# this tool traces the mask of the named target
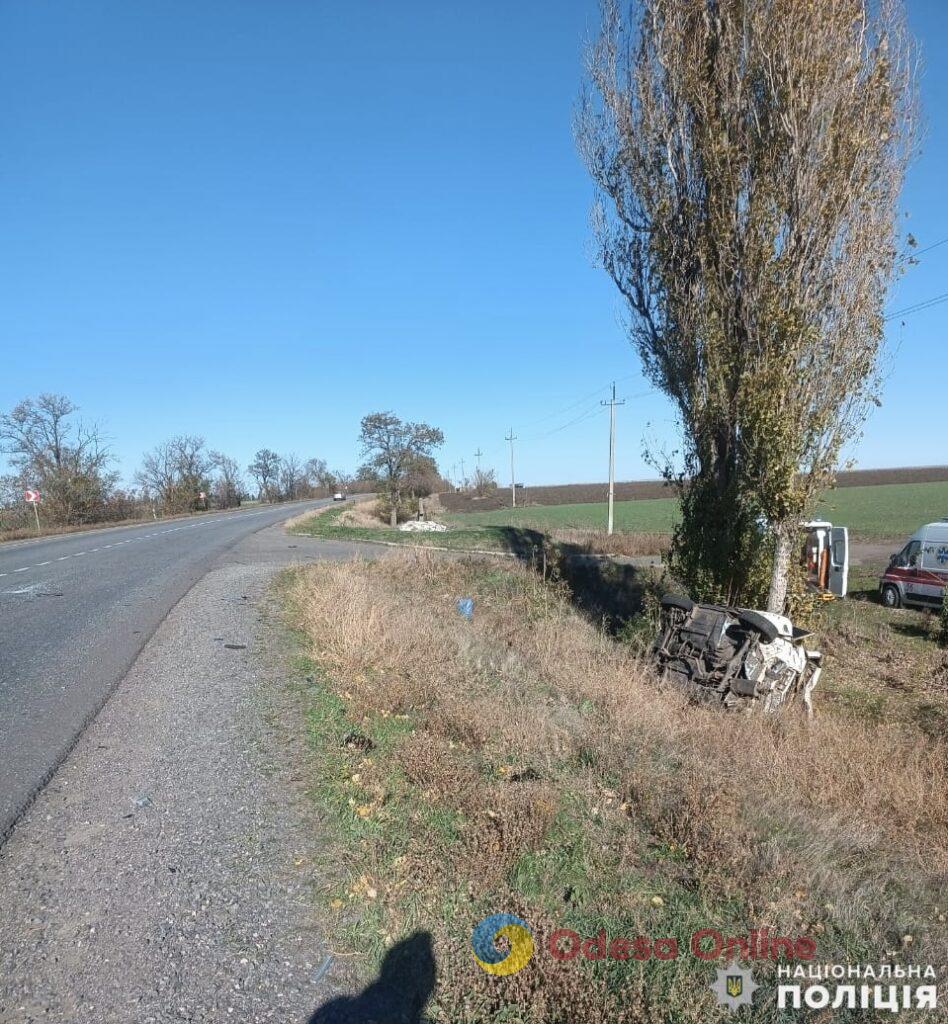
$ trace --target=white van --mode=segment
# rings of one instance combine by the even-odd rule
[[[948,582],[948,516],[940,521],[927,524],[911,536],[901,551],[891,557],[889,566],[880,580],[880,594],[884,605],[894,608],[909,604],[925,606],[939,606],[944,599],[946,586]]]

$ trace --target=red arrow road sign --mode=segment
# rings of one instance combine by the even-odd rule
[[[27,502],[37,504],[40,500],[40,495],[37,490],[29,489],[25,489],[23,493],[24,499]]]

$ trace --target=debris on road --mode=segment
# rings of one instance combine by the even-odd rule
[[[668,594],[662,598],[661,628],[653,647],[653,658],[664,680],[683,688],[692,700],[719,702],[727,709],[749,709],[757,707],[770,714],[775,713],[799,695],[808,713],[812,711],[811,696],[821,674],[822,653],[804,648],[802,641],[811,634],[794,626],[785,616],[760,611],[697,603],[682,595]]]

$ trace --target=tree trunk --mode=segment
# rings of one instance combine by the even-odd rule
[[[399,491],[392,491],[390,494],[391,507],[390,512],[390,527],[394,529],[397,527],[397,516],[399,501]]]
[[[767,611],[772,613],[783,614],[785,610],[792,551],[793,537],[792,530],[788,524],[779,524],[776,528],[776,539],[771,580],[767,606]]]

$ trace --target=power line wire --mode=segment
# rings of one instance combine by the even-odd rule
[[[900,263],[910,261],[925,253],[929,252],[945,244],[948,244],[948,237],[945,237],[920,249],[907,253],[899,260]]]
[[[547,413],[536,419],[520,425],[518,429],[525,429],[547,421],[570,411],[580,405],[599,395],[610,388],[612,384],[606,384],[594,390],[565,406]],[[639,376],[639,374],[630,374],[617,379],[617,383]]]
[[[579,398],[567,405],[552,411],[517,428],[521,430],[565,414],[599,396],[603,392],[608,391],[612,384],[607,384]],[[565,423],[539,434],[522,437],[522,441],[533,441],[542,440],[574,425],[591,418],[594,411],[599,409],[599,404],[597,400],[578,416]],[[485,452],[481,452],[484,457],[495,458],[504,446],[498,445],[490,448]],[[656,393],[654,388],[630,396],[632,400],[643,398]],[[636,372],[616,379],[616,384],[639,376]]]
[[[603,413],[603,410],[597,401],[596,406],[584,411],[577,416],[569,421],[541,434],[528,437],[521,439],[525,441],[535,441],[542,440],[569,428]]]
[[[597,402],[591,406],[585,411],[578,416],[559,426],[538,435],[522,439],[524,440],[540,440],[592,417],[597,408],[601,408],[601,403]],[[646,397],[654,393],[652,389],[627,397],[631,400],[635,400]],[[613,385],[607,385],[608,388]]]
[[[948,301],[948,293],[943,293],[939,295],[904,308],[887,315],[883,318],[885,322],[915,313],[932,307]]]

